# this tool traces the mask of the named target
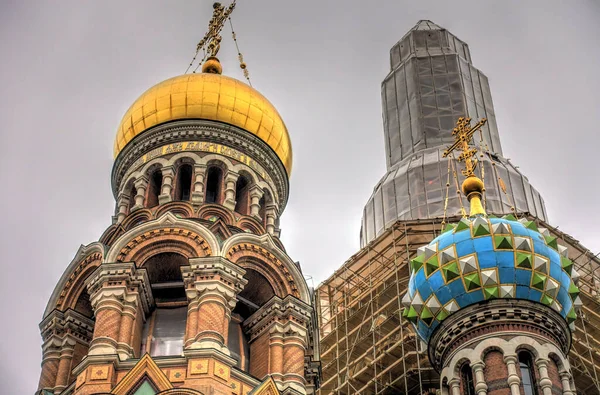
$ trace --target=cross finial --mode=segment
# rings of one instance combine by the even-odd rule
[[[209,23],[208,31],[198,44],[197,51],[206,47],[209,57],[216,57],[217,54],[220,48],[221,37],[220,33],[223,28],[225,22],[229,17],[235,7],[235,0],[227,8],[217,1],[213,5],[213,15]]]
[[[443,157],[445,157],[455,150],[462,151],[458,158],[459,162],[465,161],[465,168],[461,173],[466,177],[470,177],[475,175],[474,172],[478,162],[476,158],[472,158],[476,155],[477,150],[470,145],[471,140],[475,132],[481,128],[487,121],[487,118],[482,118],[478,123],[471,127],[471,118],[460,117],[452,133],[455,137],[455,142],[443,152]]]

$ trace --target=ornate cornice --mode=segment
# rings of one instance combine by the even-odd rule
[[[107,298],[136,305],[138,301],[143,312],[148,313],[154,303],[149,280],[145,269],[140,269],[136,268],[134,262],[119,263],[104,263],[95,270],[86,281],[86,285],[91,299],[92,306],[96,309],[100,301]]]
[[[289,190],[289,183],[287,173],[283,165],[273,150],[264,142],[257,137],[237,127],[217,122],[197,119],[192,119],[165,123],[154,127],[135,137],[119,154],[113,166],[112,175],[112,185],[113,193],[116,199],[123,181],[130,172],[135,171],[132,167],[140,157],[155,148],[167,144],[181,142],[187,140],[195,140],[223,144],[247,154],[264,168],[271,177],[280,198],[280,211],[282,212],[287,202]]]
[[[433,334],[429,343],[429,358],[434,368],[440,371],[444,362],[457,348],[468,342],[473,342],[490,336],[509,335],[520,335],[524,333],[543,338],[553,343],[567,355],[571,345],[571,333],[566,322],[559,314],[549,307],[536,303],[524,300],[510,299],[495,299],[478,304],[469,306],[446,318]]]
[[[276,296],[273,297],[258,310],[242,323],[245,329],[250,332],[252,340],[258,337],[267,330],[274,328],[276,332],[284,333],[290,335],[296,335],[302,337],[306,337],[309,324],[311,320],[312,307],[292,295],[289,295],[282,299]]]

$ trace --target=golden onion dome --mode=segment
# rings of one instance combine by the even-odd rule
[[[202,73],[186,74],[168,79],[152,87],[145,92],[133,103],[124,116],[118,128],[114,148],[115,159],[123,148],[136,136],[156,125],[175,120],[190,119],[203,119],[227,123],[245,130],[259,138],[272,148],[281,161],[290,176],[292,165],[292,146],[287,129],[281,117],[273,105],[261,94],[253,88],[238,80],[215,73]]]

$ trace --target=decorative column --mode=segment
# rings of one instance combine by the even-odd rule
[[[245,273],[244,269],[222,257],[206,257],[189,259],[190,266],[181,266],[184,282],[189,303],[188,308],[188,324],[186,328],[186,349],[215,349],[229,355],[229,351],[226,345],[231,311],[236,306],[236,295],[247,285],[247,280],[243,277]]]
[[[307,333],[312,310],[310,306],[289,294],[283,299],[275,296],[244,322],[244,329],[250,333],[250,373],[260,379],[264,379],[268,374],[272,377],[283,394],[290,393],[306,393],[306,381],[304,375],[304,363],[307,347]],[[265,359],[264,353],[268,349],[268,364],[259,363]]]
[[[71,377],[72,368],[81,361],[87,350],[92,334],[94,322],[69,308],[66,312],[55,310],[43,320],[40,326],[44,340],[43,349],[42,374],[40,380],[39,389],[45,389],[58,394],[71,384],[74,378]]]
[[[475,390],[478,395],[483,395],[487,394],[488,387],[485,381],[484,374],[484,370],[485,364],[481,361],[477,361],[471,364],[471,366],[475,382]]]
[[[566,371],[561,371],[559,374],[563,389],[563,395],[574,395],[574,393],[571,388],[571,379],[572,377],[570,373]]]
[[[273,204],[269,204],[266,208],[265,212],[266,218],[266,232],[274,236],[276,227],[275,228],[275,223],[278,216],[278,210],[277,205]]]
[[[128,209],[130,197],[128,194],[122,192],[117,199],[117,223],[121,223],[124,219],[128,213]]]
[[[161,193],[158,198],[159,198],[159,204],[164,204],[171,201],[172,197],[171,193],[174,179],[175,171],[173,166],[168,166],[161,169],[162,176],[162,180]]]
[[[42,369],[38,389],[44,389],[51,390],[54,388],[58,371],[61,354],[61,343],[60,339],[52,333],[45,339],[43,333],[44,342],[42,346]],[[49,331],[54,332],[54,327]],[[50,324],[54,326],[54,323]]]
[[[135,263],[104,263],[85,281],[91,298],[91,302],[95,312],[96,320],[93,337],[88,355],[97,355],[118,354],[122,360],[133,357],[133,330],[138,308],[144,313],[148,313],[153,302],[150,284],[145,269],[136,269]]]
[[[205,164],[194,164],[194,179],[193,188],[192,192],[191,197],[192,204],[197,205],[204,203],[204,181],[206,174],[206,170],[207,168]]]
[[[55,393],[59,393],[63,390],[70,384],[69,382],[70,374],[72,366],[72,362],[76,341],[68,335],[63,341],[61,348],[60,357],[56,378],[56,383],[54,389]]]
[[[236,184],[238,177],[239,179],[239,174],[235,173],[231,171],[228,171],[226,176],[224,180],[225,184],[225,198],[223,204],[226,207],[231,210],[235,210],[236,200]]]
[[[535,362],[536,366],[537,366],[540,378],[539,383],[541,390],[542,388],[543,395],[552,395],[552,382],[548,374],[548,361],[542,358],[538,358]]]
[[[132,211],[143,208],[145,199],[146,191],[148,184],[148,179],[146,176],[142,176],[134,181],[134,185],[136,189],[137,193],[135,197],[135,203],[131,210]]]
[[[460,379],[456,378],[454,378],[449,381],[449,385],[451,390],[451,394],[454,395],[461,395],[460,390]]]
[[[261,219],[259,214],[260,210],[260,200],[265,192],[257,185],[253,185],[249,191],[250,203],[250,215],[258,219]]]
[[[520,379],[517,372],[517,365],[518,359],[517,355],[513,354],[504,356],[504,361],[507,366],[508,374],[507,381],[510,387],[511,395],[520,395]]]

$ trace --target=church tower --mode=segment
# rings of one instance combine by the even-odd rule
[[[383,122],[387,172],[377,184],[364,209],[361,230],[361,246],[368,244],[398,220],[410,220],[442,217],[462,214],[461,207],[469,205],[465,198],[458,195],[452,196],[445,205],[446,176],[451,164],[443,154],[444,147],[452,143],[451,131],[459,117],[484,118],[488,120],[474,140],[475,144],[489,154],[480,158],[482,168],[488,176],[485,194],[485,201],[487,212],[500,214],[510,212],[528,213],[542,220],[547,220],[544,201],[538,192],[511,162],[503,157],[490,89],[487,77],[473,65],[468,45],[445,29],[428,20],[420,20],[390,51],[390,71],[381,84]],[[451,182],[453,191],[459,189],[459,185]]]
[[[40,326],[43,342],[43,357],[39,389],[41,394],[113,394],[117,395],[178,394],[312,394],[311,362],[314,351],[314,318],[310,293],[298,263],[289,258],[279,238],[279,219],[287,204],[292,163],[292,148],[288,131],[276,108],[259,92],[245,83],[224,75],[217,54],[221,40],[220,31],[236,4],[225,7],[216,2],[208,33],[198,47],[207,51],[200,73],[189,73],[162,81],[142,94],[129,108],[117,130],[111,183],[117,206],[112,223],[98,241],[81,247],[65,271],[50,298]]]
[[[465,164],[462,192],[470,203],[470,213],[455,224],[450,224],[429,244],[420,248],[410,263],[410,278],[404,300],[403,316],[413,324],[416,333],[426,346],[431,364],[440,374],[440,388],[443,394],[521,394],[530,395],[573,394],[574,386],[568,357],[575,328],[576,312],[582,305],[577,284],[579,277],[565,247],[546,229],[538,228],[535,222],[525,218],[519,220],[512,214],[500,218],[488,216],[482,206],[484,182],[476,176],[476,151],[469,143],[477,129],[484,125],[485,119],[471,128],[469,119],[459,118],[453,134],[457,140],[444,152],[445,156],[453,150],[461,151],[460,158]]]

